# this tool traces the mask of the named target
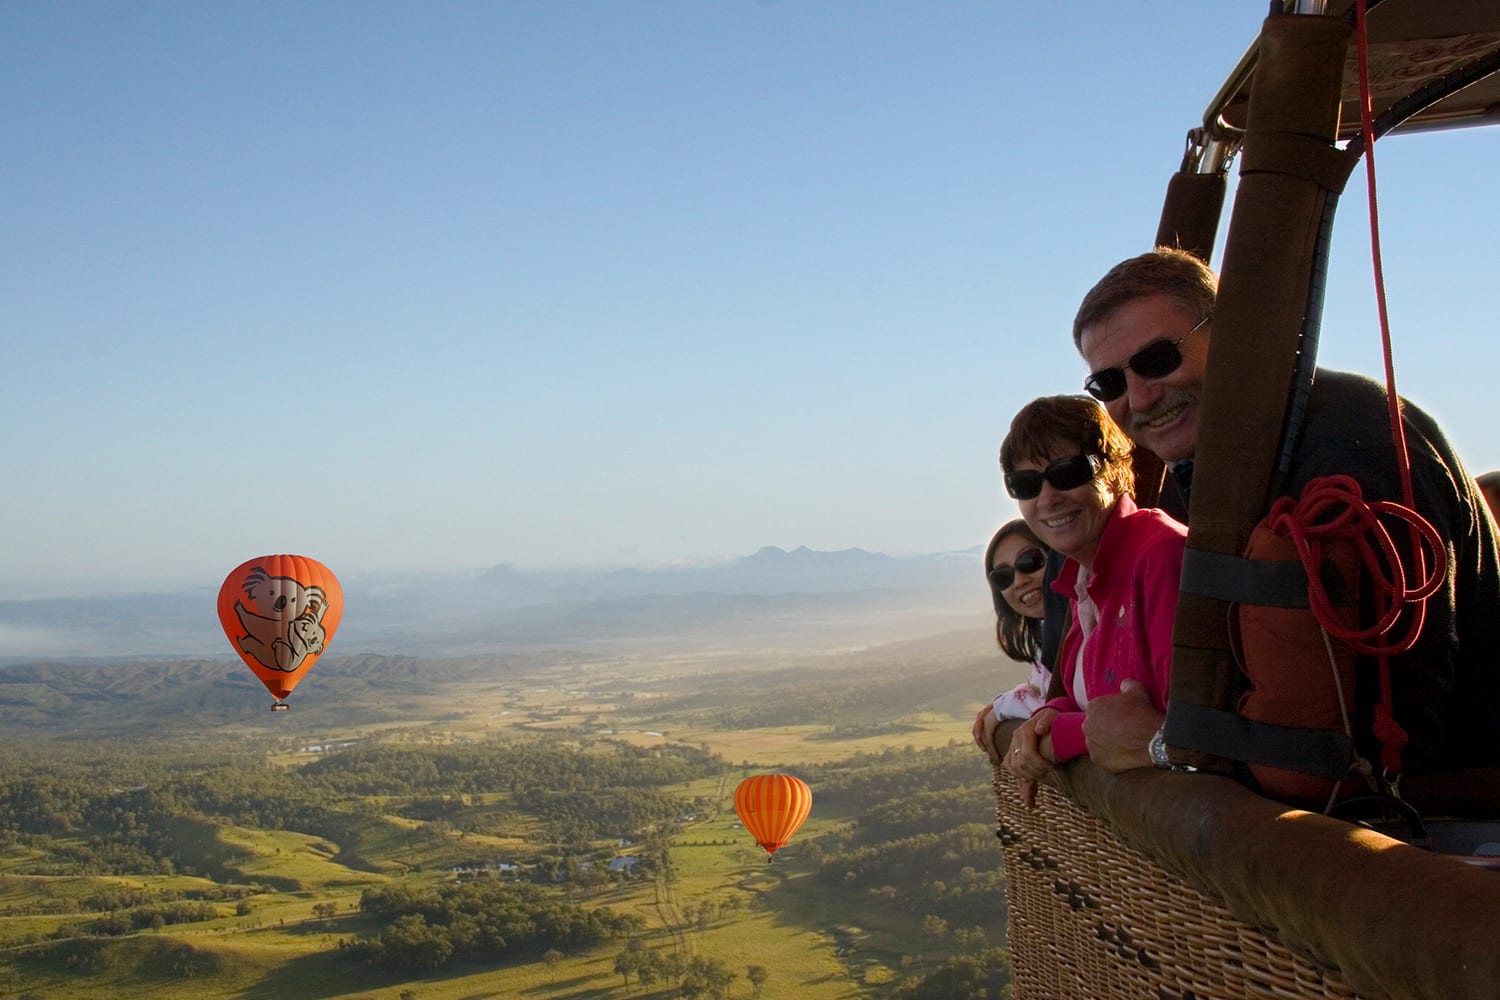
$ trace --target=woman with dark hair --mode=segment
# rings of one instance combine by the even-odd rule
[[[1065,694],[1051,699],[1014,732],[1004,764],[1022,780],[1023,794],[1031,801],[1035,781],[1056,765],[1088,752],[1083,722],[1088,699],[1139,686],[1164,712],[1168,693],[1173,623],[1187,528],[1156,509],[1137,509],[1132,498],[1131,442],[1094,399],[1082,395],[1045,397],[1028,404],[1016,415],[999,453],[1006,488],[1039,540],[1067,558],[1053,587],[1071,599],[1073,615],[1057,662]]]
[[[1014,688],[998,695],[978,713],[972,731],[976,744],[994,759],[999,757],[992,739],[997,722],[1007,719],[1027,719],[1044,704],[1052,674],[1041,658],[1041,627],[1044,611],[1043,591],[1047,551],[1023,519],[1015,519],[1002,526],[991,539],[984,555],[984,565],[996,615],[997,646],[1010,658],[1031,665],[1030,677]]]

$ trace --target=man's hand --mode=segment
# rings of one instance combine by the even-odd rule
[[[973,739],[977,746],[985,752],[994,763],[1001,763],[1001,754],[999,749],[995,746],[994,739],[1000,720],[994,716],[993,704],[987,704],[978,713],[972,728]]]
[[[1004,766],[1020,779],[1020,790],[1024,804],[1029,808],[1035,807],[1036,782],[1056,764],[1050,733],[1051,727],[1058,714],[1057,709],[1045,708],[1040,710],[1013,732],[1010,746],[1004,758]]]
[[[1122,682],[1120,693],[1089,698],[1083,730],[1090,758],[1107,771],[1114,773],[1153,765],[1148,747],[1152,738],[1165,721],[1165,715],[1157,709],[1145,686],[1134,680],[1128,679]]]

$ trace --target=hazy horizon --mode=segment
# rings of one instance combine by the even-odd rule
[[[664,646],[857,644],[915,637],[958,628],[991,626],[993,618],[978,551],[898,558],[856,549],[834,553],[768,548],[726,563],[605,571],[548,570],[532,574],[507,565],[468,571],[352,575],[342,579],[344,621],[329,647],[339,652],[444,656],[536,648],[615,646]],[[0,601],[0,664],[43,658],[223,656],[232,653],[214,610],[221,581],[166,590]]]
[[[728,569],[769,551],[788,554],[809,553],[819,556],[860,553],[902,561],[936,558],[971,558],[976,560],[973,574],[978,592],[985,590],[978,567],[987,539],[967,548],[932,552],[885,552],[857,545],[839,550],[822,550],[803,545],[787,548],[771,545],[761,546],[749,552],[711,557],[667,559],[652,561],[533,566],[511,561],[446,567],[370,568],[347,574],[331,567],[342,582],[363,581],[473,578],[505,569],[540,580],[564,580],[593,575],[603,576],[634,572],[663,575],[677,572]],[[0,602],[59,601],[175,593],[204,589],[218,590],[230,568],[212,578],[200,574],[163,576],[153,579],[138,576],[111,582],[102,578],[58,581],[49,589],[37,581],[0,581]],[[317,553],[295,553],[316,558]]]

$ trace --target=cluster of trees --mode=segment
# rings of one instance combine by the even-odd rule
[[[961,812],[955,814],[960,822],[992,822],[996,811],[991,789],[993,773],[987,758],[970,743],[951,743],[946,747],[919,749],[912,746],[891,747],[877,753],[862,753],[834,763],[807,766],[798,772],[815,788],[819,807],[859,813],[896,809],[925,792],[951,791],[959,794],[951,799]]]
[[[514,799],[525,811],[537,817],[551,830],[585,840],[638,832],[663,823],[673,823],[684,813],[702,809],[704,804],[656,790],[628,787],[559,792],[533,785]]]
[[[248,885],[226,885],[190,890],[166,889],[155,890],[118,885],[102,887],[78,900],[79,909],[101,912],[148,906],[160,903],[171,903],[181,900],[236,901],[265,891],[264,887]]]
[[[935,916],[952,926],[990,925],[1004,918],[1003,850],[993,835],[993,797],[987,785],[976,780],[984,773],[983,758],[970,747],[952,746],[924,751],[888,751],[814,769],[819,803],[858,810],[858,820],[849,827],[813,840],[805,847],[817,867],[815,878],[826,891],[858,892],[869,900]]]
[[[419,796],[417,818],[438,817],[464,828],[484,829],[483,813],[466,804],[467,797],[482,792],[506,792],[516,804],[541,820],[549,839],[577,844],[602,837],[632,834],[706,805],[664,792],[664,787],[722,773],[729,767],[720,756],[683,744],[646,748],[615,740],[592,740],[561,754],[554,740],[529,739],[513,741],[438,747],[394,747],[375,745],[335,754],[306,766],[304,772],[345,795]]]
[[[428,970],[440,968],[452,959],[489,962],[515,957],[582,951],[640,928],[644,922],[634,914],[617,914],[606,907],[585,909],[562,902],[525,883],[474,882],[444,885],[427,891],[396,887],[365,890],[359,908],[385,925],[378,936],[364,940],[340,942],[340,948],[369,966],[395,970]]]
[[[175,762],[154,756],[141,744],[110,745],[91,754],[21,755],[0,762],[0,848],[22,843],[47,853],[30,871],[49,874],[195,874],[231,880],[238,852],[218,839],[216,827],[221,822],[267,830],[295,830],[338,843],[342,862],[360,868],[363,842],[385,822],[371,798],[416,798],[411,810],[444,830],[478,830],[486,813],[470,804],[477,793],[502,791],[542,820],[544,832],[570,855],[588,851],[588,840],[635,833],[704,805],[668,794],[663,787],[725,772],[724,760],[700,748],[682,745],[646,749],[611,739],[569,744],[571,752],[559,752],[557,741],[541,738],[437,747],[402,747],[376,744],[330,755],[293,770],[271,766],[264,755],[230,750],[186,753]]]
[[[303,767],[300,772],[344,795],[371,796],[457,795],[499,791],[519,794],[535,787],[568,793],[614,788],[656,788],[721,773],[728,768],[722,757],[682,743],[644,749],[618,740],[594,740],[578,746],[576,752],[561,753],[556,742],[543,738],[431,747],[375,745],[358,747],[319,759]]]
[[[658,983],[675,983],[681,997],[692,999],[724,1000],[737,976],[722,960],[701,956],[686,958],[675,952],[666,952],[645,948],[638,939],[632,938],[615,958],[613,970],[622,976],[623,983],[628,987],[632,974],[641,987],[650,987]],[[757,997],[769,975],[764,965],[749,965],[745,975]]]
[[[217,918],[220,914],[215,906],[201,902],[178,901],[173,903],[164,903],[111,910],[106,915],[87,922],[82,926],[86,933],[107,936],[119,936],[147,929],[157,929],[167,925],[209,921]]]
[[[895,1000],[950,1000],[961,997],[967,1000],[1009,1000],[1011,975],[1008,953],[1002,948],[988,948],[978,952],[953,955],[934,970],[919,978],[903,982],[896,991]]]
[[[147,783],[118,784],[104,767],[99,775],[81,774],[40,764],[32,772],[0,778],[0,845],[19,843],[46,848],[47,858],[33,870],[53,874],[198,874],[227,878],[226,867],[239,855],[216,836],[219,821],[269,830],[293,829],[345,843],[352,828],[378,820],[371,805],[336,794],[324,785],[271,769],[265,761],[228,755],[210,763],[191,765]]]

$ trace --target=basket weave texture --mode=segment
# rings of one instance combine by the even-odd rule
[[[1123,843],[1110,827],[1046,782],[1039,787],[1035,810],[1022,806],[1017,782],[1002,766],[994,767],[999,839],[1003,844],[1014,996],[1019,1000],[1061,1000],[1065,998],[1187,1000],[1303,1000],[1364,998],[1350,989],[1335,970],[1322,968],[1287,949],[1275,938],[1235,918],[1224,905],[1158,866],[1151,858]]]

